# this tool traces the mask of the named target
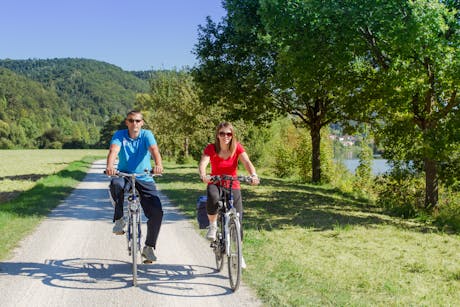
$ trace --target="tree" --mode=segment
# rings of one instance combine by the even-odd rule
[[[112,137],[114,133],[118,130],[125,129],[127,128],[124,122],[124,116],[120,114],[118,114],[111,116],[104,124],[104,125],[101,130],[100,134],[100,138],[98,144],[99,147],[104,148],[109,148],[109,145]]]
[[[261,1],[228,0],[223,3],[228,12],[223,21],[217,24],[208,19],[206,27],[201,27],[196,52],[199,59],[199,65],[194,74],[198,82],[202,85],[204,93],[218,103],[228,105],[241,116],[257,121],[266,119],[277,113],[281,113],[294,115],[297,122],[309,128],[312,145],[311,161],[312,165],[312,182],[321,182],[321,161],[320,157],[321,129],[343,118],[344,114],[354,112],[351,93],[356,87],[350,64],[353,54],[346,49],[347,35],[335,21],[345,18],[334,2],[273,0]]]
[[[460,124],[459,117],[460,99],[458,95],[460,80],[460,28],[459,1],[415,0],[383,3],[377,2],[372,5],[367,1],[348,1],[346,5],[351,17],[347,26],[356,31],[355,41],[361,42],[362,50],[361,57],[366,77],[373,76],[373,82],[364,83],[363,93],[367,94],[367,98],[378,102],[378,107],[372,111],[381,119],[378,129],[380,138],[385,147],[384,157],[392,161],[409,163],[425,172],[425,208],[431,210],[438,204],[438,190],[439,168],[442,163],[450,160],[451,150],[460,142],[459,135],[452,134],[452,130],[457,131]]]
[[[197,159],[197,152],[201,152],[204,142],[208,141],[209,127],[214,127],[221,114],[220,110],[214,107],[207,107],[202,104],[199,98],[198,89],[188,71],[166,71],[155,74],[150,81],[151,87],[150,93],[137,96],[136,108],[143,111],[145,120],[148,125],[154,132],[161,145],[161,149],[166,155],[177,158],[182,161],[189,159],[191,154]]]

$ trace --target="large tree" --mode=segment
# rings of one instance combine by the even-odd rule
[[[255,121],[261,121],[276,113],[291,114],[296,121],[309,128],[312,145],[312,182],[321,182],[320,133],[322,128],[340,119],[351,110],[346,110],[348,102],[352,101],[350,93],[354,87],[350,64],[352,54],[344,49],[345,37],[336,21],[341,16],[335,4],[325,4],[321,1],[297,1],[275,0],[270,1],[246,0],[228,0],[223,2],[228,15],[218,24],[208,19],[206,26],[200,28],[199,41],[196,48],[199,64],[194,73],[195,78],[202,86],[204,94],[214,102],[230,107],[237,116],[242,116]]]
[[[414,0],[389,2],[371,1],[349,1],[344,5],[349,13],[350,19],[346,25],[352,30],[356,30],[356,41],[362,44],[362,58],[367,65],[366,76],[373,75],[373,82],[366,83],[362,93],[367,93],[367,97],[379,102],[379,108],[374,110],[381,120],[380,135],[385,147],[385,157],[393,161],[402,161],[420,168],[425,174],[426,209],[432,209],[438,203],[438,181],[439,169],[442,164],[451,160],[452,150],[458,147],[460,136],[452,131],[458,131],[460,126],[459,117],[460,99],[458,95],[460,84],[460,34],[459,1]]]

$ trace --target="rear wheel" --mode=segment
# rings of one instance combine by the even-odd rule
[[[241,241],[240,230],[240,226],[237,217],[233,216],[230,221],[229,226],[229,245],[228,264],[228,268],[230,284],[232,290],[235,291],[238,289],[240,283],[242,271],[241,267],[242,257]]]

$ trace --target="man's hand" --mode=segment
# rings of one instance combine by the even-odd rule
[[[163,173],[163,169],[162,165],[155,165],[155,167],[153,169],[153,173],[157,175],[159,175]]]
[[[111,167],[107,167],[105,171],[106,175],[109,176],[115,176],[117,172],[117,170],[115,168]]]

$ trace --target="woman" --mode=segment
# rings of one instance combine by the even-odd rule
[[[227,122],[222,122],[216,127],[215,134],[215,140],[214,144],[208,144],[205,148],[199,164],[199,171],[200,177],[203,182],[208,184],[207,189],[207,204],[206,208],[210,225],[206,236],[208,240],[213,241],[216,239],[217,225],[217,212],[219,196],[219,187],[210,182],[210,176],[207,176],[206,169],[210,161],[211,164],[211,176],[218,175],[226,175],[237,176],[238,161],[241,161],[245,168],[252,178],[251,185],[256,185],[260,183],[254,167],[243,147],[237,140],[234,129],[231,123]],[[242,225],[243,211],[240,184],[237,180],[233,184],[234,205],[239,214],[241,227]],[[245,267],[244,259],[242,267]]]

